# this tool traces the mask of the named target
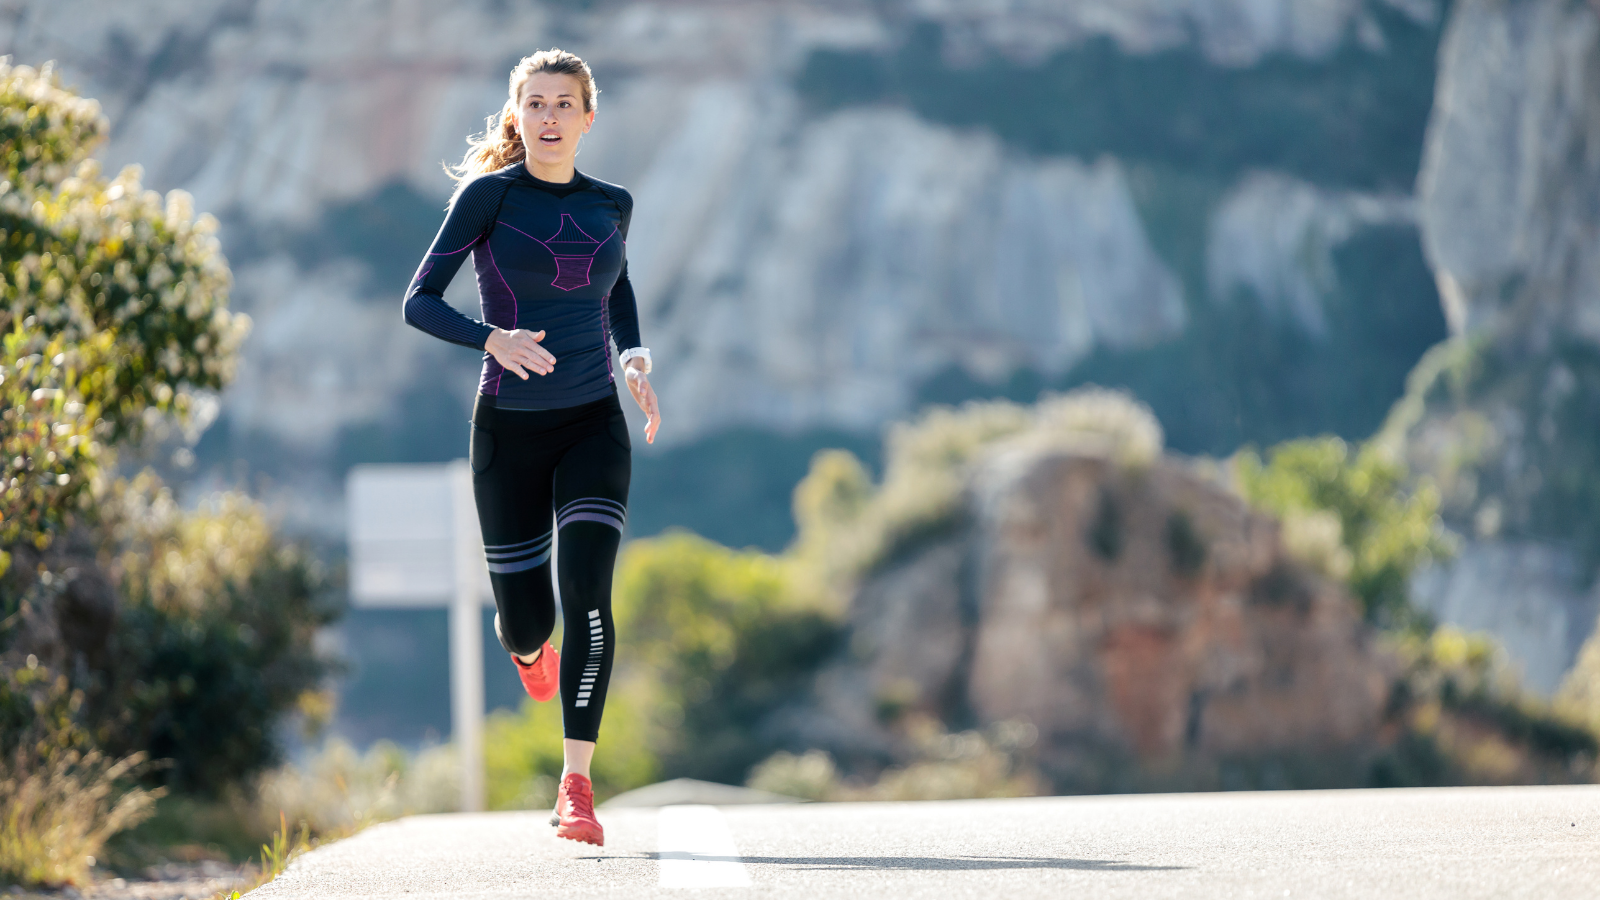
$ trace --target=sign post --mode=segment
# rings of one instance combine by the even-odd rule
[[[452,498],[454,550],[454,589],[450,610],[452,734],[462,757],[462,810],[469,812],[483,811],[484,806],[483,736],[484,704],[481,587],[486,566],[473,495],[472,473],[466,460],[455,460],[448,469]]]
[[[474,503],[470,468],[464,459],[441,465],[362,465],[352,468],[347,481],[352,605],[371,608],[449,608],[449,628],[452,738],[461,754],[462,811],[481,811],[484,807],[483,737],[484,700],[481,608],[492,601]]]

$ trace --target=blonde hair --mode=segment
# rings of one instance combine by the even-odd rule
[[[480,135],[467,137],[469,148],[460,166],[445,165],[446,172],[457,181],[457,190],[474,176],[524,161],[527,152],[522,138],[514,129],[513,116],[521,101],[522,89],[533,75],[544,73],[570,75],[578,79],[582,88],[584,110],[591,113],[595,108],[598,91],[591,71],[586,62],[577,55],[552,47],[525,57],[512,69],[509,78],[509,97],[500,112],[487,118],[485,131]]]

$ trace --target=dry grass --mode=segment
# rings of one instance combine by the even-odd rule
[[[142,753],[114,762],[98,752],[52,747],[41,753],[38,744],[25,744],[0,763],[0,878],[24,885],[66,886],[88,884],[91,862],[111,835],[148,817],[161,791],[124,787],[122,782],[144,762]]]

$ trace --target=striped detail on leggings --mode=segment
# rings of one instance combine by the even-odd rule
[[[488,564],[488,568],[491,573],[504,574],[519,572],[534,568],[546,562],[550,555],[552,532],[548,532],[532,540],[514,544],[500,545],[485,545],[485,554]]]
[[[588,618],[590,642],[588,660],[582,673],[575,703],[576,708],[589,706],[589,701],[599,673],[604,647],[604,639],[599,610],[591,610],[588,614]]]
[[[575,521],[591,521],[611,526],[621,532],[625,526],[626,509],[623,504],[608,499],[596,497],[588,497],[572,501],[558,511],[556,527],[561,528]]]

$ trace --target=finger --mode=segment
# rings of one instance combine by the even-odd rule
[[[546,375],[553,369],[553,365],[544,358],[533,353],[524,351],[519,357],[519,362],[526,367],[536,372],[541,375]]]
[[[556,361],[555,357],[539,343],[545,335],[544,331],[533,333],[521,332],[526,339],[520,343],[520,349],[538,356],[545,360],[548,364],[553,365]]]
[[[524,373],[526,369],[533,369],[537,371],[525,354],[515,352],[507,355],[506,359],[502,364],[507,368],[521,375],[524,379],[527,377]]]
[[[536,371],[541,375],[548,375],[555,366],[555,359],[549,359],[549,353],[542,356],[533,352],[524,352],[523,357],[523,365]]]
[[[527,380],[528,376],[522,367],[515,362],[511,362],[506,366],[509,368],[517,375],[524,380]]]
[[[523,342],[521,349],[526,352],[539,357],[550,364],[554,364],[556,360],[549,350],[533,340]]]

